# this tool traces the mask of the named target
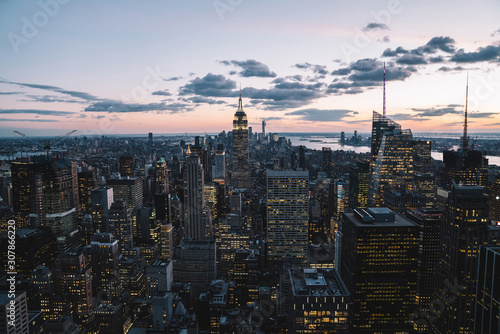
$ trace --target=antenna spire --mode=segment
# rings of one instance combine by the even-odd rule
[[[385,67],[385,63],[384,61],[383,78],[383,115],[385,118],[386,114],[386,76]]]
[[[240,84],[240,92],[239,99],[238,110],[236,111],[243,111],[242,102],[242,98],[241,83]]]
[[[467,130],[468,124],[467,126],[468,108],[468,74],[467,72],[466,91],[466,95],[465,112],[464,127],[464,131],[462,141],[463,139],[462,146],[462,150],[465,151],[468,149],[468,135]]]

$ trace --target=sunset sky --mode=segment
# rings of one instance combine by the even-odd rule
[[[260,131],[260,122],[265,118],[270,132],[369,132],[372,110],[382,112],[382,91],[383,63],[386,63],[387,115],[415,132],[460,132],[462,128],[467,72],[469,76],[470,133],[500,131],[500,2],[495,0],[483,1],[430,1],[392,0],[388,1],[208,0],[118,0],[111,1],[81,0],[0,0],[0,136],[13,136],[13,129],[32,135],[57,135],[76,129],[79,134],[126,134],[204,132],[210,133],[230,130],[241,86],[245,111],[255,132]]]

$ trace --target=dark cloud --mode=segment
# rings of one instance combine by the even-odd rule
[[[489,36],[493,37],[497,35],[498,34],[500,34],[500,29],[497,30],[490,34],[492,35]]]
[[[341,76],[349,74],[351,71],[351,69],[349,68],[342,68],[335,70],[330,74],[335,75]]]
[[[382,55],[382,57],[393,57],[397,56],[401,54],[407,54],[410,52],[402,47],[398,47],[394,50],[393,50],[389,48],[384,51]]]
[[[197,104],[211,104],[209,105],[218,104],[225,104],[226,102],[222,100],[217,100],[205,97],[199,96],[193,96],[195,97],[185,98],[181,98],[182,101],[189,102]]]
[[[295,64],[295,67],[300,69],[304,69],[311,70],[315,73],[323,75],[329,74],[326,68],[326,66],[322,65],[311,64],[307,62],[305,63],[299,64]]]
[[[496,115],[499,115],[499,113],[486,112],[480,113],[482,112],[472,113],[469,112],[468,114],[468,118],[487,118],[492,117]]]
[[[191,111],[193,110],[192,106],[184,103],[175,103],[167,104],[163,102],[157,103],[142,104],[132,103],[124,103],[120,101],[115,101],[109,100],[95,103],[85,108],[85,112],[107,112],[111,113],[116,112],[116,113],[137,112],[153,112],[170,111],[174,113]]]
[[[56,102],[61,103],[77,103],[84,104],[88,102],[77,99],[70,99],[60,98],[55,96],[49,95],[27,95],[25,96],[29,99],[23,99],[18,101],[25,102],[33,102],[48,103],[52,103]]]
[[[221,64],[226,65],[233,65],[242,68],[242,71],[238,74],[243,77],[277,77],[276,73],[272,72],[267,65],[253,59],[243,61],[233,60],[228,60],[220,61]]]
[[[0,92],[0,95],[13,95],[22,94],[21,92]]]
[[[364,72],[368,72],[372,71],[376,69],[380,66],[380,62],[373,58],[364,58],[366,59],[361,59],[356,61],[356,62],[350,64],[350,69],[354,71]]]
[[[430,40],[427,44],[417,49],[422,52],[425,53],[433,53],[438,50],[440,50],[447,53],[454,53],[455,51],[455,41],[453,38],[446,36],[448,37],[438,36],[440,37],[435,37]]]
[[[164,79],[164,81],[177,81],[183,79],[183,77],[181,76],[176,76],[172,77]],[[191,73],[190,74],[191,76]]]
[[[451,58],[450,60],[459,63],[467,63],[487,61],[494,60],[499,60],[500,52],[500,45],[490,45],[485,47],[481,47],[474,52],[470,52],[466,53],[463,49],[458,50]]]
[[[372,22],[370,23],[369,23],[362,29],[363,31],[380,30],[387,30],[389,29],[387,25],[382,23]]]
[[[197,77],[185,85],[180,87],[179,90],[180,95],[187,95],[192,94],[204,96],[209,97],[235,97],[239,93],[235,90],[237,86],[235,81],[230,79],[226,79],[224,75],[216,75],[209,72],[204,78]]]
[[[33,114],[42,115],[61,116],[65,116],[73,114],[79,114],[75,112],[61,111],[48,110],[32,109],[0,109],[0,114]]]
[[[12,119],[0,118],[0,121],[5,122],[13,121],[16,122],[59,122],[59,120],[43,119]]]
[[[381,39],[376,40],[379,42],[385,43],[389,43],[390,41],[390,40],[389,36],[385,36]]]
[[[416,116],[415,114],[401,113],[395,113],[397,114],[392,114],[388,117],[392,120],[398,121],[407,120],[418,120],[416,121],[424,120],[428,120],[428,118],[420,117]]]
[[[100,99],[88,93],[76,91],[66,90],[59,87],[49,85],[33,84],[27,83],[23,83],[0,80],[0,83],[4,83],[16,85],[23,87],[33,88],[55,92],[71,96],[77,98],[89,101],[96,101]]]
[[[271,121],[282,120],[285,118],[283,117],[267,117],[264,119],[267,123],[267,121]]]
[[[425,57],[417,55],[411,54],[405,54],[395,61],[399,64],[410,65],[416,65],[427,64]]]
[[[453,68],[449,67],[443,66],[438,69],[438,70],[443,72],[456,71],[460,71],[464,70],[464,68],[460,66],[454,67]]]
[[[358,112],[351,110],[338,109],[326,110],[320,109],[311,108],[307,109],[303,109],[289,112],[284,115],[291,116],[301,116],[300,119],[305,121],[326,122],[342,121],[344,117],[352,117],[358,114]]]
[[[433,57],[429,57],[428,61],[431,63],[439,63],[444,62],[444,58],[441,56],[437,56]]]
[[[165,96],[170,96],[172,95],[166,88],[165,90],[161,90],[153,92],[152,95]]]

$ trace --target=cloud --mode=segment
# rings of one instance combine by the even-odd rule
[[[232,65],[242,68],[242,71],[238,74],[243,77],[277,77],[276,73],[272,72],[267,65],[253,59],[243,61],[233,60],[228,60],[220,61],[220,63],[227,66]]]
[[[0,118],[0,121],[5,122],[12,122],[10,121],[17,122],[59,122],[59,120],[43,119],[12,119]]]
[[[455,41],[453,38],[446,36],[448,37],[438,36],[440,37],[435,37],[431,39],[428,43],[417,49],[420,51],[424,53],[433,53],[437,50],[440,50],[447,53],[451,53],[455,52]]]
[[[164,81],[177,81],[183,79],[183,77],[181,76],[176,76],[172,77],[164,79]]]
[[[456,105],[451,105],[453,106],[449,106],[438,108],[412,108],[411,110],[418,112],[419,113],[415,116],[422,117],[436,117],[448,115],[459,115],[463,113],[463,111],[459,109]]]
[[[73,114],[79,114],[75,112],[61,111],[48,110],[32,109],[0,109],[0,114],[33,114],[42,115],[61,116],[65,116]]]
[[[393,50],[389,48],[384,51],[382,55],[382,57],[393,57],[397,56],[401,54],[407,54],[410,52],[402,47],[398,47],[394,50]]]
[[[478,48],[476,52],[470,52],[466,53],[463,48],[459,50],[449,59],[454,62],[461,63],[467,63],[487,61],[494,60],[499,60],[500,52],[500,45],[488,45],[490,46],[482,47]]]
[[[26,102],[33,102],[48,103],[52,103],[56,102],[61,103],[77,103],[84,104],[88,102],[76,99],[70,99],[60,98],[56,96],[48,95],[26,95],[27,99],[21,99],[17,101]]]
[[[174,113],[191,111],[194,109],[191,105],[183,103],[175,103],[167,104],[163,102],[157,103],[140,104],[134,103],[125,103],[118,101],[109,100],[95,103],[85,108],[85,112],[105,112],[114,113],[112,112],[120,113],[135,112],[170,111]]]
[[[172,95],[166,88],[165,90],[161,90],[153,92],[152,95],[166,96],[170,96]]]
[[[315,73],[323,75],[329,74],[328,73],[327,69],[326,71],[326,66],[322,65],[317,65],[306,62],[307,63],[297,64],[293,65],[297,68],[302,69],[306,69],[311,70]]]
[[[498,34],[500,34],[500,29],[497,30],[490,34],[492,35],[489,36],[493,37],[497,35]]]
[[[439,68],[438,71],[446,72],[453,71],[460,71],[464,70],[464,68],[460,66],[454,67],[453,68],[445,66],[443,66]]]
[[[218,104],[225,104],[226,102],[222,100],[217,100],[205,97],[199,96],[193,96],[195,97],[185,98],[181,98],[182,101],[191,102],[191,103],[200,104],[211,104],[209,105]]]
[[[370,22],[372,23],[368,23],[362,30],[366,32],[366,31],[379,30],[387,30],[389,29],[387,25],[382,23]]]
[[[395,61],[399,64],[410,65],[416,65],[427,64],[425,57],[417,55],[411,54],[405,54]]]
[[[291,116],[301,116],[300,119],[305,121],[324,122],[328,122],[343,121],[343,117],[352,117],[358,114],[358,112],[352,110],[338,109],[334,109],[328,110],[320,109],[311,108],[307,109],[303,109],[289,112],[284,115]]]
[[[236,87],[236,82],[230,79],[226,79],[224,75],[219,75],[208,73],[204,78],[197,77],[185,85],[180,87],[179,90],[180,95],[194,94],[209,97],[232,97],[237,96],[238,92],[235,91]]]
[[[482,112],[484,113],[479,112],[475,113],[470,113],[469,111],[468,116],[468,118],[488,118],[492,117],[496,115],[499,115],[499,113],[487,112]]]
[[[95,101],[100,99],[88,93],[83,92],[67,90],[61,88],[56,86],[36,84],[24,83],[14,82],[2,80],[0,78],[0,82],[10,84],[17,85],[23,87],[33,88],[55,92],[71,96],[77,98],[89,101]]]
[[[0,92],[0,95],[13,95],[22,94],[21,92]]]
[[[390,41],[390,40],[389,36],[385,36],[381,39],[379,39],[376,41],[383,43],[389,43]]]

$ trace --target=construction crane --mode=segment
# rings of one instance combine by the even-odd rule
[[[72,135],[73,133],[77,132],[77,130],[73,130],[63,135],[61,135],[55,138],[60,138],[54,143],[56,144],[58,143],[68,136]],[[48,155],[51,149],[51,141],[50,139],[45,142],[44,149],[46,151],[46,155]]]
[[[471,150],[474,150],[474,148],[478,138],[478,137],[477,135],[474,139],[474,140],[471,146]]]

